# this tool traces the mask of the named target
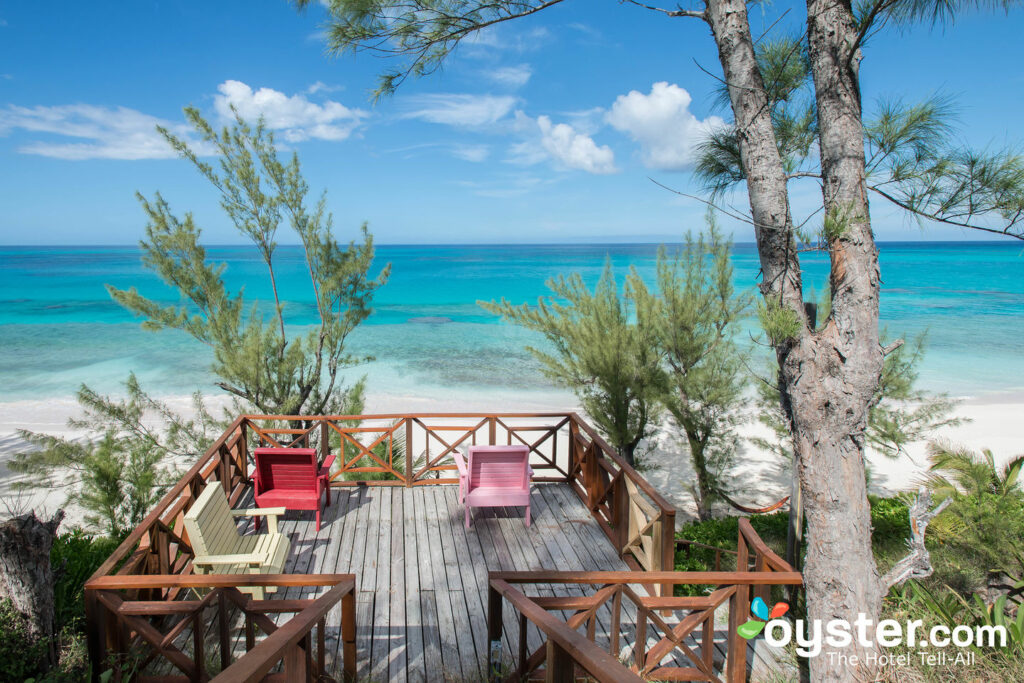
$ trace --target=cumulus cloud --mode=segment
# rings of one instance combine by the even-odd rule
[[[563,168],[579,170],[594,174],[608,174],[617,172],[614,162],[614,152],[607,146],[600,146],[588,135],[565,123],[554,124],[550,117],[541,115],[535,121],[521,112],[516,112],[516,125],[520,132],[527,136],[527,140],[511,146],[511,162],[526,165],[531,165],[550,159]]]
[[[0,135],[6,135],[15,129],[76,139],[81,142],[62,142],[42,141],[30,142],[19,147],[18,152],[68,160],[107,159],[129,160],[170,158],[177,156],[156,130],[157,125],[164,126],[176,135],[187,138],[191,129],[183,124],[177,124],[124,107],[105,107],[79,104],[75,105],[24,107],[10,105],[0,112]]]
[[[484,72],[485,77],[494,82],[500,85],[511,88],[518,88],[523,86],[528,82],[532,75],[532,68],[527,64],[521,64],[516,66],[501,67]]]
[[[299,142],[310,139],[337,141],[345,140],[368,114],[361,110],[349,108],[336,101],[329,101],[319,104],[311,101],[303,94],[287,95],[271,88],[261,88],[255,91],[247,84],[234,80],[228,80],[218,86],[218,93],[214,99],[215,110],[225,120],[233,119],[232,106],[243,118],[253,120],[263,115],[268,128],[280,133],[287,142]]]
[[[478,127],[493,124],[507,115],[516,104],[517,98],[510,96],[503,96],[460,94],[431,94],[410,98],[411,110],[401,115],[402,118],[421,119],[429,122],[459,127]]]
[[[663,170],[683,170],[692,166],[695,160],[695,146],[712,130],[725,124],[721,118],[713,115],[701,121],[689,109],[693,99],[686,90],[674,84],[659,82],[653,85],[649,94],[633,91],[617,98],[606,117],[606,121],[616,129],[627,134],[641,146],[641,158],[647,167]]]

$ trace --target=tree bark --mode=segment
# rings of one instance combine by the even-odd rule
[[[30,634],[34,637],[47,639],[49,644],[45,668],[48,669],[56,663],[53,580],[53,574],[50,562],[50,552],[57,529],[64,516],[64,510],[58,510],[49,521],[43,522],[32,512],[12,518],[0,524],[0,599],[9,598],[16,609],[27,617]]]
[[[789,347],[779,349],[783,397],[791,419],[807,524],[807,549],[804,572],[809,620],[843,619],[853,623],[861,613],[877,621],[883,595],[871,544],[870,506],[867,497],[864,460],[868,407],[878,383],[883,362],[878,329],[879,291],[878,254],[871,229],[865,180],[862,118],[857,59],[850,56],[858,32],[849,3],[842,0],[808,0],[808,43],[817,104],[824,208],[836,228],[827,235],[831,264],[832,313],[826,325],[818,332],[807,331]],[[828,646],[809,662],[812,681],[871,680],[872,670],[830,663]],[[842,654],[863,655],[867,651],[855,640]]]
[[[741,160],[745,174],[755,235],[763,277],[761,291],[767,300],[792,308],[799,316],[803,317],[801,274],[794,236],[784,167],[777,146],[767,93],[757,62],[745,2],[741,0],[708,0],[705,18],[711,29],[718,49],[733,112]]]
[[[782,341],[777,347],[783,408],[791,422],[797,467],[804,494],[808,547],[804,572],[809,620],[847,619],[853,624],[859,612],[876,619],[881,599],[878,574],[871,548],[870,510],[866,495],[864,437],[869,402],[880,377],[882,355],[878,340],[878,259],[868,216],[857,62],[847,57],[856,32],[849,5],[833,0],[808,0],[808,34],[818,109],[825,209],[844,226],[829,241],[833,310],[828,324],[816,332],[806,316],[784,170],[774,136],[766,92],[757,64],[745,6],[741,0],[709,0],[705,17],[712,28],[729,91],[763,274],[761,289],[767,302],[791,309],[805,324],[795,338]],[[858,680],[865,673],[829,664],[827,649],[809,663],[814,681]],[[856,643],[844,654],[858,654]]]

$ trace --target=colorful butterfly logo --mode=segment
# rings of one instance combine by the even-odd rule
[[[765,626],[767,621],[783,616],[789,609],[789,605],[784,602],[777,602],[770,611],[762,598],[758,597],[751,602],[751,612],[757,618],[746,621],[737,628],[737,633],[745,639],[751,639],[757,636],[762,631]]]

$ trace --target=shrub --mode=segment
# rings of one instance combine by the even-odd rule
[[[30,636],[27,618],[16,610],[10,599],[2,599],[0,603],[0,681],[22,681],[38,672],[46,653],[47,645],[44,639],[36,639]]]
[[[56,537],[51,552],[51,561],[55,575],[54,595],[55,603],[55,623],[60,627],[67,626],[80,629],[85,625],[80,623],[84,616],[84,583],[113,552],[121,542],[120,538],[95,537],[77,529]]]

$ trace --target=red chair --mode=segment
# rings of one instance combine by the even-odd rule
[[[327,457],[322,466],[318,465],[316,450],[309,448],[258,448],[254,450],[255,470],[253,478],[255,503],[257,507],[283,507],[290,510],[316,510],[317,531],[321,527],[321,494],[326,496],[326,505],[330,505],[329,469],[335,458],[333,454]],[[258,516],[256,520],[257,531],[260,523]]]

